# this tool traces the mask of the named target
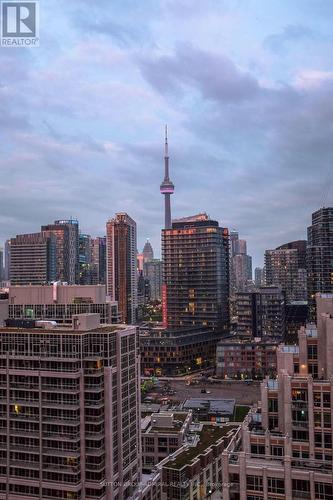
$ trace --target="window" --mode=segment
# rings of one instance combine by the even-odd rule
[[[307,431],[299,430],[293,430],[292,435],[293,439],[297,441],[308,441],[308,433]]]
[[[271,446],[271,455],[274,456],[280,457],[284,455],[284,448],[280,446]]]
[[[331,414],[329,413],[325,413],[323,414],[324,428],[330,428],[331,426]]]
[[[327,448],[332,448],[332,438],[331,434],[325,433],[324,436],[324,447]]]
[[[277,399],[273,399],[269,398],[268,403],[268,411],[271,412],[277,413],[278,411],[278,401]]]
[[[314,415],[314,426],[317,427],[321,427],[321,413],[317,412],[315,412]]]
[[[292,480],[292,484],[293,496],[295,496],[295,497],[299,496],[303,498],[310,498],[310,482],[306,480],[298,480],[294,479]]]
[[[332,484],[320,483],[315,483],[315,493],[316,499],[331,500],[333,500],[333,489]]]
[[[315,433],[315,446],[317,447],[321,447],[322,445],[322,434],[320,433]]]
[[[318,356],[317,349],[317,345],[308,345],[308,359],[311,360],[317,360]]]
[[[247,475],[247,490],[256,491],[263,491],[263,481],[262,477],[249,475],[248,477]]]
[[[330,394],[331,393],[323,393],[323,407],[326,408],[330,408],[331,399]]]
[[[268,492],[273,493],[283,494],[285,491],[284,479],[273,478],[268,477]]]
[[[313,398],[314,396],[314,406],[317,407],[321,407],[321,393],[315,392]]]
[[[251,447],[251,452],[252,454],[261,455],[265,455],[265,446],[263,445],[252,444]]]

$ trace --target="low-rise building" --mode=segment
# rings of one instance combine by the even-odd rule
[[[275,375],[277,363],[276,353],[278,342],[265,340],[259,338],[250,340],[245,340],[241,338],[234,338],[223,339],[217,344],[216,365],[216,376],[223,378],[261,379],[268,374]]]
[[[174,330],[170,330],[158,325],[146,324],[139,327],[139,332],[142,375],[147,376],[155,375],[158,376],[173,376],[183,374],[189,374],[196,371],[215,366],[216,351],[216,347],[219,337],[213,330],[197,327]]]
[[[216,491],[221,490],[223,482],[222,461],[222,455],[223,451],[229,444],[238,428],[238,425],[224,425],[222,426],[197,424],[196,441],[194,441],[192,446],[187,446],[181,449],[166,461],[164,463],[161,468],[162,490],[161,500],[170,500],[201,499],[210,498],[211,494]]]
[[[159,462],[179,449],[183,444],[189,432],[189,428],[192,421],[192,412],[161,412],[151,414],[151,416],[145,416],[141,421],[142,457],[142,465],[144,473],[150,472]]]
[[[198,421],[222,423],[233,419],[234,412],[235,408],[235,399],[229,399],[192,398],[185,401],[183,405],[183,409],[188,411],[192,411],[194,419]]]

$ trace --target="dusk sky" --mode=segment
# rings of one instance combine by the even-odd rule
[[[171,177],[176,187],[172,200],[173,217],[181,217],[204,211],[223,225],[236,230],[248,241],[248,252],[254,256],[254,265],[262,265],[264,250],[295,239],[305,238],[312,211],[324,205],[332,206],[333,199],[333,0],[40,0],[40,48],[0,48],[0,242],[19,233],[38,232],[41,225],[72,216],[79,218],[81,231],[95,236],[105,234],[105,221],[119,211],[126,211],[137,222],[139,251],[148,237],[159,255],[164,205],[158,188],[163,177],[164,124],[168,123]]]

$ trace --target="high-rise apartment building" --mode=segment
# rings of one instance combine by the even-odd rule
[[[248,285],[252,278],[252,257],[247,254],[247,242],[244,240],[239,238],[238,232],[232,231],[230,237],[230,289],[232,297],[236,292],[244,292],[248,290]]]
[[[92,268],[91,264],[92,260],[92,242],[91,244],[92,239],[90,235],[81,233],[79,235],[79,283],[83,285],[91,284],[92,280],[91,274]]]
[[[119,313],[123,322],[130,324],[135,323],[136,319],[137,305],[137,272],[136,251],[137,247],[136,240],[136,223],[127,213],[117,213],[115,218],[109,220],[106,225],[107,239],[107,293],[111,296],[111,300],[118,301],[119,309]]]
[[[333,408],[333,369],[332,360],[333,338],[333,295],[327,294],[317,298],[317,325],[310,324],[300,329],[298,345],[281,345],[277,351],[277,364],[278,376],[275,380],[267,377],[261,386],[261,406],[252,410],[227,448],[222,454],[223,472],[223,485],[222,494],[223,500],[273,499],[294,500],[302,499],[321,500],[333,500],[333,470],[332,466],[333,438],[332,414]]]
[[[286,299],[288,303],[295,301],[307,300],[307,293],[305,277],[306,277],[305,263],[306,241],[296,241],[281,246],[274,250],[267,250],[265,254],[266,280],[266,285],[271,286],[280,286],[286,293]]]
[[[4,278],[4,252],[2,247],[0,247],[0,283]]]
[[[57,271],[57,280],[71,284],[75,284],[79,282],[79,222],[75,219],[70,219],[68,220],[58,220],[53,224],[42,226],[41,230],[46,233],[53,234],[56,238]]]
[[[10,240],[6,240],[4,250],[4,268],[5,266],[4,273],[4,279],[5,281],[9,281],[10,279],[10,257],[11,251],[10,253],[11,247],[11,240],[9,239]]]
[[[283,340],[285,333],[285,293],[278,287],[262,287],[252,292],[245,292],[236,294],[237,333],[241,336],[250,337],[256,337],[264,339],[271,338]]]
[[[308,229],[307,263],[308,287],[308,296],[311,318],[315,319],[315,297],[316,293],[333,293],[333,207],[328,208],[321,208],[312,214],[312,224]]]
[[[97,237],[91,239],[91,280],[92,284],[106,284],[106,237]]]
[[[56,279],[56,241],[52,234],[37,233],[18,235],[10,240],[10,274],[11,284],[16,285],[35,285],[48,283]]]
[[[257,267],[255,269],[255,277],[254,282],[255,280],[255,286],[258,287],[264,286],[265,282],[264,277],[264,272],[263,268]]]
[[[0,441],[1,445],[0,496],[11,500],[44,499],[110,500],[131,498],[136,484],[141,478],[141,458],[139,399],[139,364],[136,347],[136,336],[134,327],[99,325],[98,314],[73,316],[73,328],[55,327],[51,329],[47,323],[32,323],[30,328],[0,328],[0,388],[1,392],[0,411]]]
[[[148,279],[149,283],[149,296],[151,301],[161,300],[162,284],[162,261],[158,259],[153,259],[144,263],[143,270],[144,277]]]
[[[196,326],[203,326],[212,328],[222,333],[228,329],[229,323],[229,233],[227,228],[221,228],[217,221],[212,220],[205,214],[201,214],[173,221],[172,228],[162,230],[162,248],[164,272],[164,287],[166,298],[164,305],[164,321],[169,328],[178,328]]]

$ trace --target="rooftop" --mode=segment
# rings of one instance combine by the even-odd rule
[[[167,467],[176,469],[180,469],[184,466],[190,464],[191,461],[197,457],[202,454],[209,448],[213,445],[216,444],[219,439],[227,435],[229,431],[239,427],[236,425],[226,425],[222,427],[220,426],[204,425],[201,432],[200,432],[198,445],[194,447],[190,447],[178,454],[175,458],[170,460],[166,465]]]
[[[185,401],[183,408],[186,409],[208,409],[209,412],[214,413],[222,413],[226,415],[232,415],[234,411],[235,399],[211,399],[193,398]]]

